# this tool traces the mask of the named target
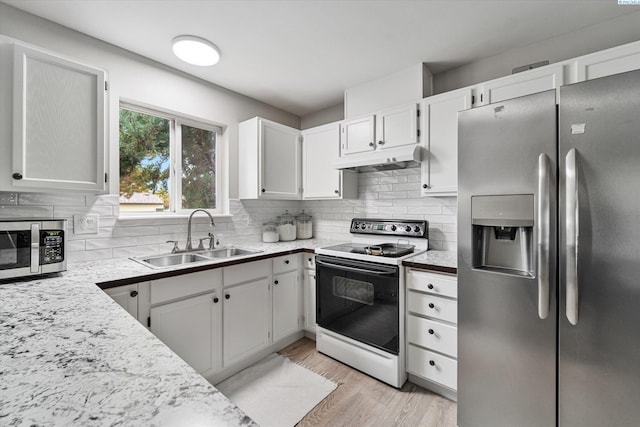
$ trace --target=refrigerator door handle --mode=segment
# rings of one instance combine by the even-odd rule
[[[566,314],[567,318],[572,325],[576,325],[578,321],[578,253],[579,219],[578,181],[577,158],[577,153],[574,147],[567,153],[565,170],[566,178],[566,205],[565,209],[566,235],[566,264],[565,268],[566,274],[565,278],[566,282]]]
[[[550,198],[550,162],[549,157],[543,153],[539,155],[538,164],[538,190],[539,200],[537,208],[537,253],[538,303],[538,314],[540,319],[545,319],[549,316],[550,298],[549,273],[550,267],[550,233],[551,221]]]

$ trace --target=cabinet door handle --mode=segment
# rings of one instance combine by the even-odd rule
[[[262,193],[266,192],[266,190],[267,189],[263,188],[261,190]]]
[[[138,293],[138,291],[134,290],[132,292],[131,290],[130,297],[137,297]]]
[[[429,187],[429,185],[427,184],[423,184],[422,187],[424,189],[428,189]]]
[[[383,145],[386,143],[384,141],[380,140],[378,141],[378,145]]]
[[[13,179],[18,180],[19,180],[23,179],[23,175],[19,173],[15,173],[12,175]]]
[[[374,145],[374,142],[370,142],[369,145],[370,147],[374,147],[375,143]]]
[[[230,298],[230,294],[225,294],[225,299],[229,300]]]
[[[218,303],[219,302],[219,298],[218,297],[214,297],[213,300],[214,303]]]
[[[337,190],[334,190],[335,195],[336,194],[339,194],[339,190],[335,189]]]
[[[278,280],[275,280],[274,283],[274,285],[278,285],[279,281],[278,283]]]

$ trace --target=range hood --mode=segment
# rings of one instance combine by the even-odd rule
[[[392,148],[344,155],[336,160],[333,164],[334,169],[338,169],[371,168],[377,170],[384,170],[405,168],[417,165],[422,159],[423,148],[418,144],[412,144]]]

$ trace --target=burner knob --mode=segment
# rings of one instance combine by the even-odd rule
[[[406,232],[411,232],[411,226],[406,226],[405,229]]]
[[[418,226],[417,225],[414,229],[414,230],[416,233],[420,232],[420,227]]]
[[[396,231],[397,228],[396,225],[392,225],[391,228],[392,231]]]

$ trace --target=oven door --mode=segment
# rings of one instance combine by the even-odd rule
[[[0,278],[7,278],[30,274],[39,271],[39,224],[28,224],[22,223],[16,224],[10,223],[0,223]]]
[[[316,320],[318,326],[396,355],[399,353],[399,267],[354,260],[318,255],[316,259]]]

